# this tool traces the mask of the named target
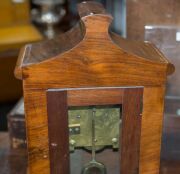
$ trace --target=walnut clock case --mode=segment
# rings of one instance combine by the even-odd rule
[[[120,168],[118,174],[159,174],[161,140],[164,105],[165,84],[167,76],[173,73],[174,67],[162,54],[156,47],[149,43],[129,41],[110,31],[109,26],[112,21],[112,16],[107,13],[101,4],[94,2],[84,2],[78,5],[78,9],[80,17],[79,23],[69,31],[59,36],[55,39],[27,45],[21,50],[15,71],[15,76],[23,81],[26,121],[27,136],[29,163],[29,174],[70,174],[70,149],[73,150],[78,146],[86,146],[89,142],[83,142],[81,136],[83,137],[83,125],[85,122],[69,125],[71,120],[69,109],[73,107],[89,107],[86,113],[91,113],[91,107],[101,106],[122,106],[122,110],[117,119],[121,119],[120,129],[116,130],[116,137],[118,141],[118,150]],[[109,140],[97,140],[89,137],[92,141],[92,145],[87,146],[93,151],[93,144],[96,145],[101,141],[101,146],[108,145],[114,147]],[[112,122],[111,126],[113,127],[111,116],[105,122],[101,122],[102,130],[105,123]],[[101,166],[106,174],[106,166],[101,165],[96,167],[99,169],[99,174],[104,172],[100,170]],[[74,145],[70,138],[79,139]],[[95,120],[91,119],[85,127],[87,127]],[[106,133],[107,137],[112,138],[108,130]],[[100,116],[96,117],[97,124]],[[83,171],[88,173],[89,168]],[[97,108],[97,114],[101,111]],[[82,118],[86,118],[85,114]]]

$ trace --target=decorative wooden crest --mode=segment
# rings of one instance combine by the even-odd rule
[[[28,84],[28,86],[45,88],[56,87],[71,87],[110,86],[144,86],[161,85],[166,82],[166,76],[170,74],[174,71],[174,67],[152,43],[147,43],[125,40],[118,35],[108,30],[112,20],[112,16],[106,13],[101,4],[94,2],[84,2],[78,5],[78,9],[81,20],[76,26],[69,31],[52,40],[49,40],[25,46],[22,50],[15,70],[15,74],[17,78],[25,80],[25,85]]]

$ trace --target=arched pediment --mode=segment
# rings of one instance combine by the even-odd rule
[[[107,13],[101,5],[95,2],[83,2],[78,7],[81,19],[77,25],[69,31],[61,35],[54,39],[41,42],[26,46],[22,49],[17,66],[15,71],[16,77],[23,79],[30,85],[41,85],[48,88],[53,86],[56,87],[78,87],[101,86],[124,86],[133,85],[144,86],[161,85],[166,82],[166,76],[174,71],[174,67],[155,46],[149,43],[130,41],[120,37],[120,36],[110,31],[109,27],[112,21],[112,16]]]

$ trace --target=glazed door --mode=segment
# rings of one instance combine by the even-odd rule
[[[50,170],[52,174],[86,174],[90,173],[95,174],[104,174],[102,173],[111,174],[139,174],[139,156],[140,146],[142,106],[143,88],[139,87],[134,88],[111,88],[65,89],[51,89],[47,91],[48,128],[49,138]]]

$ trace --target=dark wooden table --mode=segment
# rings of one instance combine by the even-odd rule
[[[4,132],[6,133],[0,133],[0,174],[26,174],[27,172],[27,154],[26,149],[12,150],[10,148],[8,133]],[[161,161],[161,173],[159,174],[180,174],[180,161],[174,161],[170,160],[168,161]]]

